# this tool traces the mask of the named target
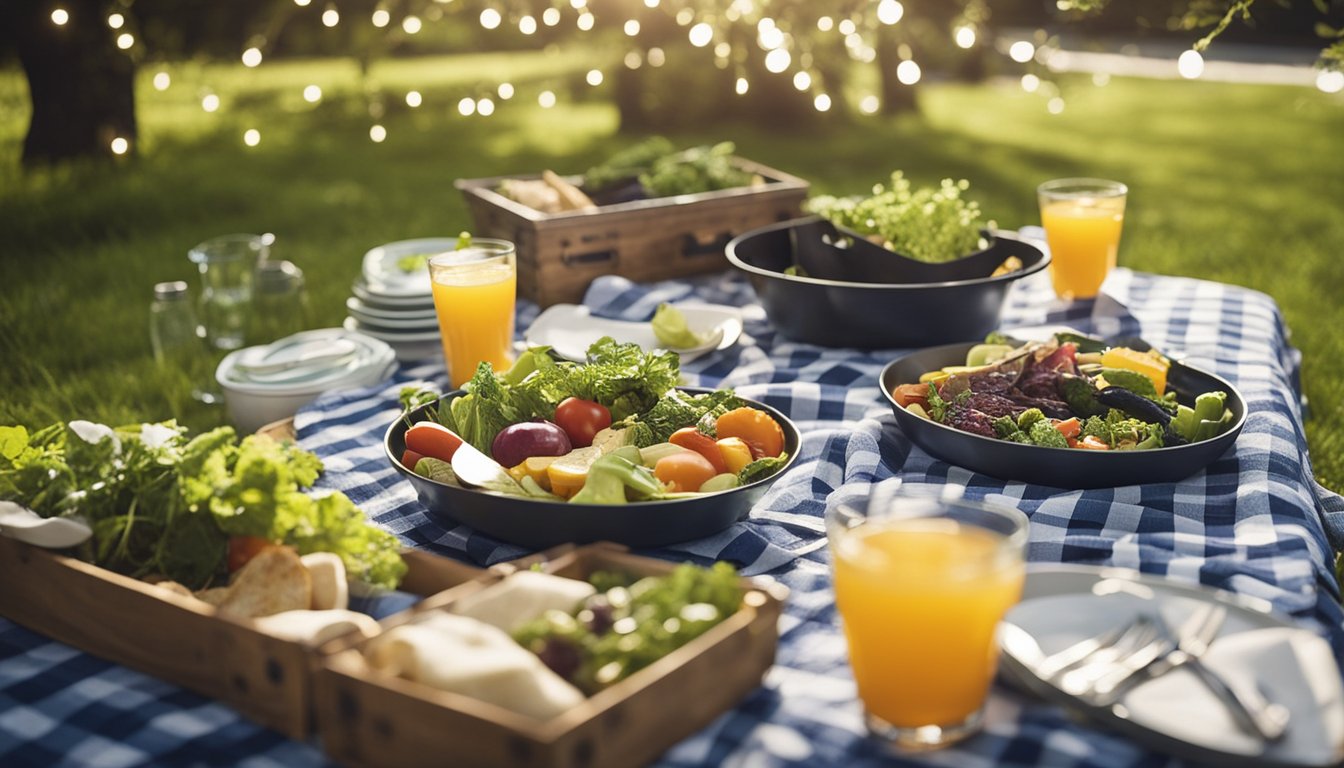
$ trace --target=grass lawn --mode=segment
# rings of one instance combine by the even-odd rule
[[[274,257],[293,260],[306,271],[314,328],[340,324],[344,301],[365,249],[389,240],[456,233],[471,224],[453,179],[541,170],[578,172],[635,137],[617,134],[617,116],[601,89],[573,88],[591,62],[561,55],[510,55],[388,61],[374,66],[370,80],[388,88],[385,143],[369,141],[370,119],[353,63],[338,61],[268,63],[259,69],[189,64],[168,67],[174,84],[162,93],[150,86],[153,69],[140,73],[141,158],[110,167],[74,168],[24,175],[17,164],[28,111],[21,72],[0,70],[0,361],[0,422],[36,426],[76,416],[115,423],[176,416],[197,429],[215,425],[224,414],[189,401],[184,385],[157,375],[150,356],[146,313],[155,281],[194,278],[186,250],[208,236],[241,231],[275,232]],[[1114,79],[1103,88],[1083,78],[1064,81],[1065,112],[1048,115],[1043,98],[1010,85],[930,85],[922,88],[920,115],[867,119],[806,133],[723,124],[671,135],[680,144],[732,139],[742,155],[807,178],[818,192],[858,193],[898,167],[922,184],[947,176],[968,178],[984,210],[1004,227],[1037,222],[1034,186],[1051,176],[1088,175],[1123,179],[1132,186],[1120,261],[1136,270],[1193,276],[1254,287],[1276,298],[1305,357],[1304,385],[1312,405],[1307,434],[1317,476],[1325,486],[1344,491],[1344,218],[1344,98],[1301,88]],[[518,95],[489,117],[457,115],[458,99],[488,95],[476,85],[481,71],[515,83]],[[208,86],[222,98],[221,111],[205,114],[199,100]],[[541,89],[555,90],[561,103],[548,111],[535,106]],[[306,104],[300,91],[312,82],[324,89],[321,104]],[[399,96],[412,88],[422,91],[425,105],[411,110]],[[260,146],[247,148],[240,138],[247,127],[261,130]]]

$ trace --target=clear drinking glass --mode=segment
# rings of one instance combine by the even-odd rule
[[[1043,226],[1051,253],[1049,269],[1056,295],[1065,300],[1092,298],[1097,296],[1106,276],[1116,266],[1128,188],[1123,183],[1101,179],[1079,178],[1049,180],[1038,187],[1038,199]]]
[[[307,329],[309,323],[307,299],[303,271],[289,260],[266,260],[257,265],[253,293],[252,309],[248,332],[249,344],[266,344]]]
[[[1024,557],[1029,521],[1020,510],[943,495],[937,488],[926,492],[903,489],[886,493],[879,484],[866,505],[836,505],[826,516],[837,604],[844,628],[850,660],[869,731],[901,748],[918,750],[942,747],[974,733],[981,726],[982,708],[997,666],[996,627],[1009,608],[1020,599],[1025,572]]]
[[[221,350],[237,349],[244,344],[252,301],[254,276],[258,264],[266,260],[269,253],[270,237],[263,235],[237,234],[218,237],[202,242],[190,250],[189,259],[197,265],[201,277],[200,318],[208,342],[215,348]]]
[[[511,367],[515,316],[517,274],[514,244],[508,241],[475,238],[469,247],[438,254],[429,259],[433,296],[449,378],[453,387],[460,387],[472,378],[480,362],[490,362],[498,373]]]

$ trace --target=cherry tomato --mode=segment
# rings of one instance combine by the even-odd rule
[[[906,384],[898,385],[892,392],[892,396],[901,407],[906,408],[913,402],[928,410],[928,399],[929,385],[925,383],[920,384]]]
[[[441,424],[426,421],[418,423],[409,428],[405,434],[405,442],[407,449],[416,453],[423,457],[431,457],[445,461],[451,461],[454,454],[463,441],[460,437]]]
[[[687,427],[678,430],[670,436],[668,442],[695,452],[701,455],[710,462],[718,475],[729,471],[721,451],[713,438],[706,435],[694,427]]]
[[[421,458],[424,458],[424,455],[412,450],[407,449],[403,454],[401,458],[401,464],[408,469],[414,471],[416,465]]]
[[[267,539],[255,536],[234,536],[229,539],[228,545],[227,564],[229,572],[233,573],[241,568],[261,551],[275,545]]]
[[[568,435],[573,446],[577,448],[591,446],[594,437],[597,433],[611,425],[612,421],[610,411],[600,403],[569,397],[559,403],[556,409],[554,422]]]
[[[742,407],[730,411],[719,417],[716,422],[716,432],[719,438],[738,437],[748,445],[754,459],[779,456],[784,450],[784,436],[782,428],[770,415],[758,409],[747,407]]]
[[[659,460],[655,466],[654,472],[657,479],[669,487],[672,492],[697,492],[703,484],[718,473],[710,462],[702,455],[692,450],[688,450],[666,456]]]

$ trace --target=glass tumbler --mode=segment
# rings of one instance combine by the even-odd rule
[[[475,238],[469,247],[434,255],[429,261],[433,297],[450,382],[456,389],[470,380],[481,362],[489,362],[496,372],[503,372],[511,366],[515,316],[517,276],[514,244],[508,241]]]
[[[232,350],[241,347],[245,342],[253,294],[254,275],[258,264],[268,259],[270,238],[264,235],[236,234],[212,238],[193,247],[188,254],[191,261],[197,265],[201,279],[200,318],[208,342],[217,350]]]
[[[1086,299],[1097,297],[1106,276],[1116,267],[1128,189],[1124,183],[1100,179],[1069,178],[1048,181],[1038,186],[1038,200],[1042,222],[1051,253],[1049,270],[1056,295],[1063,300]]]
[[[904,750],[934,749],[960,740],[980,729],[983,706],[997,666],[996,627],[1009,608],[1020,599],[1025,575],[1024,554],[1029,522],[1021,510],[963,499],[956,495],[902,489],[885,493],[879,484],[866,505],[837,505],[826,513],[837,605],[844,629],[850,661],[870,733]]]
[[[303,270],[288,260],[266,260],[257,265],[254,283],[252,309],[248,332],[249,344],[267,344],[306,329],[309,323],[307,298]]]

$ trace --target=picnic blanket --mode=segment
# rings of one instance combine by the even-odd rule
[[[1058,303],[1044,274],[1018,282],[1009,293],[1002,328],[1061,324],[1102,337],[1139,335],[1164,352],[1230,380],[1246,397],[1250,416],[1234,448],[1203,471],[1179,482],[1077,491],[1006,482],[939,461],[912,444],[900,431],[877,385],[878,372],[903,350],[864,351],[797,344],[772,330],[745,279],[733,273],[640,286],[618,277],[598,278],[583,301],[596,316],[647,321],[661,302],[699,302],[744,307],[745,330],[737,345],[683,365],[687,385],[733,387],[790,415],[803,433],[800,459],[757,504],[750,517],[718,535],[640,554],[701,563],[729,559],[747,573],[776,579],[790,588],[775,668],[742,704],[661,757],[662,766],[989,765],[1153,766],[1169,761],[1124,738],[1077,724],[1059,709],[1001,689],[991,695],[985,733],[945,751],[897,758],[866,736],[834,604],[822,518],[826,507],[864,497],[873,483],[897,475],[908,485],[960,485],[967,497],[1013,504],[1031,517],[1030,561],[1122,566],[1262,598],[1330,640],[1337,656],[1344,655],[1344,618],[1331,565],[1331,537],[1343,528],[1344,500],[1315,484],[1306,450],[1298,376],[1300,362],[1274,301],[1262,293],[1234,286],[1118,270],[1108,278],[1103,296],[1094,302]],[[0,765],[129,765],[147,764],[320,765],[321,752],[247,723],[228,708],[91,657],[0,620]],[[484,566],[519,556],[526,551],[462,526],[446,527],[432,520],[383,455],[382,434],[399,412],[398,393],[406,384],[427,383],[448,389],[441,360],[402,367],[391,382],[372,389],[328,395],[302,410],[295,419],[301,445],[321,456],[328,470],[318,485],[346,492],[372,519],[410,545]],[[536,317],[538,307],[520,301],[519,329]]]

